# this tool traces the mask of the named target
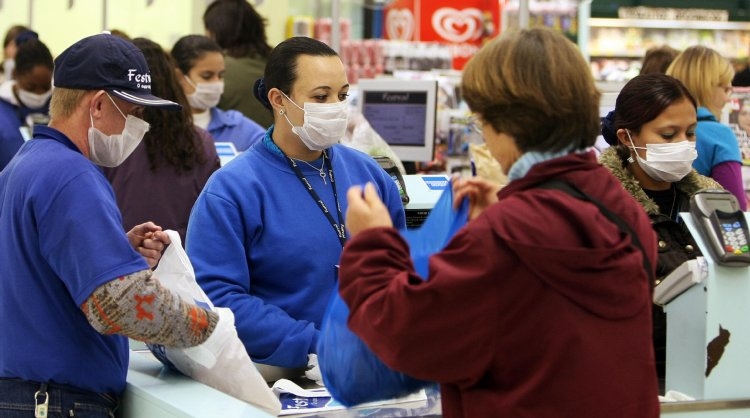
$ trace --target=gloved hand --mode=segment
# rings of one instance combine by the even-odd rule
[[[307,369],[305,372],[305,377],[310,380],[315,381],[316,384],[320,386],[324,386],[320,369],[318,363],[318,359],[317,354],[308,354],[308,362]]]
[[[212,333],[203,343],[196,346],[185,349],[184,354],[194,361],[209,369],[213,367],[216,362],[216,357],[221,351],[222,346],[231,340],[232,335],[236,335],[234,323],[234,315],[230,308],[222,307],[214,307],[212,311],[219,315],[219,319]]]

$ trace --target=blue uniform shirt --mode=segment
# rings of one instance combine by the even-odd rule
[[[266,137],[213,174],[204,188],[191,212],[186,241],[186,249],[194,268],[198,282],[216,306],[230,307],[235,315],[235,323],[239,336],[253,360],[265,364],[283,367],[298,367],[307,365],[308,353],[314,353],[320,325],[331,295],[337,288],[337,265],[343,249],[335,229],[270,138],[271,127]],[[404,209],[395,182],[370,156],[340,144],[327,149],[333,168],[337,195],[343,217],[347,208],[346,193],[350,186],[373,182],[390,213],[396,228],[405,228]],[[300,162],[299,167],[337,223],[336,203],[330,178],[323,182],[317,170]],[[319,168],[323,162],[322,158],[310,163]]]
[[[35,381],[65,384],[96,392],[119,393],[124,389],[128,362],[128,343],[126,337],[115,335],[103,336],[90,325],[80,307],[96,288],[116,278],[148,268],[146,262],[130,245],[124,232],[112,189],[98,167],[85,157],[69,139],[57,130],[38,125],[33,139],[25,143],[0,175],[0,307],[0,328],[4,336],[0,341],[0,378],[19,378]]]
[[[211,119],[207,128],[208,132],[212,135],[215,141],[220,142],[232,142],[237,150],[241,152],[246,150],[253,144],[262,139],[265,134],[266,130],[254,121],[246,117],[241,113],[235,110],[223,110],[216,107],[210,109]]]
[[[17,107],[12,104],[0,99],[0,171],[5,167],[24,142],[23,137],[19,129],[21,127],[20,116]]]

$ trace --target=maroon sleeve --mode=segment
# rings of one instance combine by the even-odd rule
[[[746,212],[747,208],[747,198],[745,194],[742,178],[741,167],[741,163],[734,161],[727,161],[714,166],[711,173],[711,177],[724,187],[728,191],[737,197],[741,210]]]
[[[407,244],[394,228],[375,228],[361,232],[348,242],[342,254],[340,272],[340,294],[350,309],[349,327],[389,366],[416,378],[445,382],[458,382],[469,383],[487,368],[492,359],[494,339],[490,328],[476,325],[497,322],[496,311],[498,306],[496,281],[486,273],[494,270],[490,263],[494,263],[485,247],[464,230],[460,231],[444,250],[430,259],[430,279],[425,282],[414,271]]]

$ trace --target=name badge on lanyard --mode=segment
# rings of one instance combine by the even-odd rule
[[[336,203],[337,221],[333,217],[325,204],[307,179],[302,173],[294,159],[284,155],[288,164],[308,192],[311,197],[317,204],[325,216],[332,226],[339,239],[342,248],[346,241],[346,237],[345,226],[339,201],[333,171],[333,165],[325,150],[322,154],[324,161],[323,167],[328,167],[328,173],[333,191],[333,196]],[[325,183],[325,179],[322,174],[321,177]]]

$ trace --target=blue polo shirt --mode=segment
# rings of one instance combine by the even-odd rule
[[[34,138],[24,144],[0,175],[0,298],[0,329],[4,336],[0,341],[0,378],[20,378],[35,381],[65,384],[96,392],[119,393],[124,389],[128,362],[128,343],[125,337],[117,335],[104,336],[98,333],[88,322],[80,307],[97,287],[119,277],[149,268],[143,258],[131,247],[124,232],[112,189],[99,168],[86,158],[68,138],[55,129],[39,125],[35,130]]]
[[[24,142],[23,137],[19,129],[21,125],[19,112],[17,107],[10,103],[0,99],[0,171],[5,167]]]
[[[262,139],[266,133],[266,129],[236,110],[223,110],[216,107],[210,109],[211,119],[207,129],[216,142],[230,142],[234,143],[236,149],[241,152],[247,150],[252,145]]]
[[[737,139],[731,128],[718,122],[714,115],[706,107],[698,107],[697,112],[698,121],[696,129],[696,149],[698,156],[692,165],[700,175],[710,176],[714,167],[722,163],[729,162],[736,162],[741,163],[741,155]]]

